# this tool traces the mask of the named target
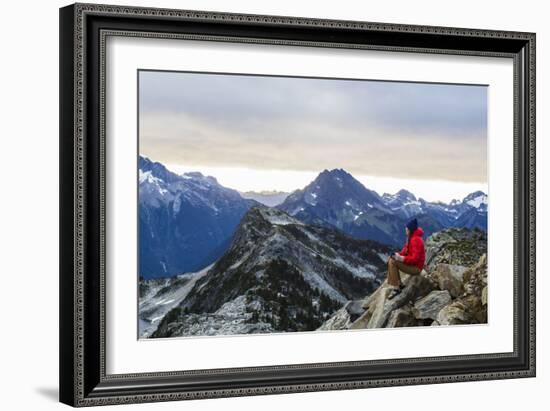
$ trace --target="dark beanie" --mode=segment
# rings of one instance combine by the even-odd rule
[[[411,234],[418,228],[418,223],[416,218],[415,218],[407,222],[406,226],[409,230]]]

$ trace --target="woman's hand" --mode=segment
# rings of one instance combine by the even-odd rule
[[[399,254],[396,252],[393,257],[394,259],[400,262],[403,262],[404,261],[404,257]]]

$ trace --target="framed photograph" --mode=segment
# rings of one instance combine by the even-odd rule
[[[529,377],[535,376],[535,34],[531,33],[84,4],[76,4],[60,9],[60,401],[75,406],[83,406]]]

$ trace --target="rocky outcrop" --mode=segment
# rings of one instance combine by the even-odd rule
[[[488,303],[488,289],[486,285],[482,290],[481,299],[483,305],[487,305]]]
[[[487,323],[487,307],[482,304],[481,297],[473,295],[469,295],[462,298],[456,299],[452,303],[445,307],[438,313],[437,320],[439,324],[444,325],[466,324],[481,323]]]
[[[339,310],[327,321],[318,329],[320,330],[345,329],[349,327],[364,311],[362,307],[364,301],[360,300],[352,300],[354,301],[349,301]]]
[[[478,229],[471,230],[464,228],[452,228],[437,232],[430,236],[426,241],[426,270],[431,273],[437,265],[441,263],[468,267],[477,263],[481,256],[487,252],[487,236],[486,232]]]
[[[329,330],[423,326],[432,326],[483,323],[487,323],[487,268],[486,241],[483,233],[477,230],[453,229],[435,234],[426,241],[427,251],[430,261],[420,275],[408,275],[401,273],[402,282],[404,287],[400,293],[392,299],[388,299],[390,289],[385,282],[361,304],[356,301],[350,301],[322,325],[318,330]]]
[[[464,274],[465,290],[467,294],[481,295],[484,289],[487,285],[487,258],[486,253],[480,257],[478,262],[473,266],[468,269]]]
[[[463,266],[458,265],[439,263],[429,275],[433,279],[440,289],[448,291],[454,299],[464,293],[464,274],[467,270],[467,268]]]
[[[390,300],[388,296],[390,290],[385,284],[378,289],[363,305],[364,313],[354,322],[350,325],[349,329],[368,328],[381,328],[386,326],[393,312],[411,302],[415,302],[418,298],[429,293],[434,287],[432,282],[425,275],[418,275],[414,276],[409,276],[403,280],[404,287],[400,294]]]
[[[417,319],[427,320],[428,319],[436,320],[439,312],[446,306],[450,303],[452,299],[450,293],[446,290],[444,291],[433,291],[429,294],[419,300],[415,303],[413,311],[414,315]]]
[[[422,324],[415,316],[413,312],[410,303],[392,312],[390,316],[386,325],[386,328],[404,327],[408,327],[417,326]]]

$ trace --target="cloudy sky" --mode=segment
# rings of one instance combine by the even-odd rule
[[[243,191],[279,190],[288,191],[304,187],[323,169],[344,168],[367,186],[381,194],[405,188],[426,199],[448,201],[478,189],[487,190],[487,88],[483,86],[257,76],[139,71],[139,110],[140,154],[161,162],[178,172],[199,171],[216,177],[221,184]]]

